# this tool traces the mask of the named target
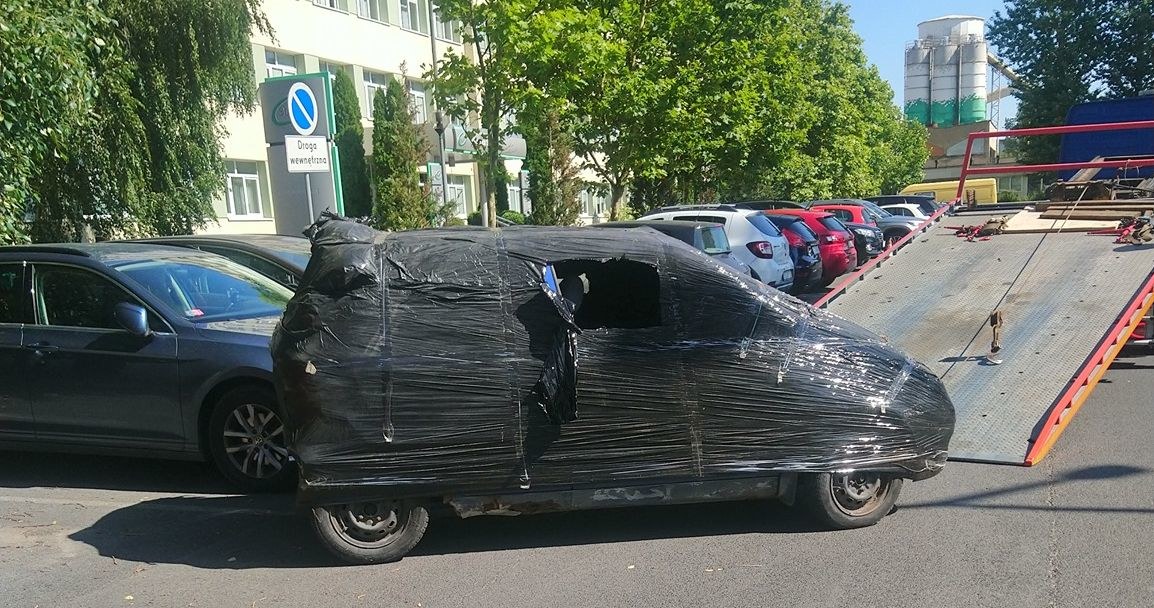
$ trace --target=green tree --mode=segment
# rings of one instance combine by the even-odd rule
[[[225,187],[221,155],[222,119],[231,112],[247,112],[254,107],[255,91],[249,37],[251,30],[270,31],[256,0],[117,0],[108,2],[52,0],[48,2],[15,1],[5,3],[5,25],[10,21],[28,35],[5,40],[4,100],[55,97],[56,109],[73,111],[47,114],[53,102],[30,105],[20,127],[45,134],[24,153],[40,161],[21,172],[19,189],[31,194],[36,213],[30,232],[34,240],[76,240],[88,226],[99,236],[185,233],[202,226],[213,216],[211,201]],[[42,81],[62,83],[64,92],[8,93],[13,82],[26,91]],[[24,58],[13,76],[8,56]],[[41,12],[56,13],[37,25]],[[46,42],[55,58],[48,58],[41,44]]]
[[[63,152],[64,143],[85,125],[97,92],[95,76],[89,66],[109,51],[107,41],[100,36],[109,25],[109,19],[96,1],[45,0],[3,2],[0,9],[0,108],[0,245],[26,241],[29,235],[23,221],[26,203],[34,200],[41,166],[50,158]]]
[[[379,229],[402,230],[431,227],[437,223],[440,210],[428,189],[420,183],[419,167],[427,159],[427,145],[413,119],[411,100],[407,88],[400,82],[392,78],[384,91],[378,90],[373,98],[373,154],[371,160],[373,188],[375,195],[371,218]]]
[[[333,91],[336,129],[335,138],[340,161],[341,184],[345,213],[351,217],[368,217],[372,212],[372,201],[365,157],[364,140],[364,131],[361,119],[361,113],[355,86],[351,77],[345,71],[338,71],[334,78]]]
[[[541,116],[522,113],[520,127],[525,137],[527,150],[524,168],[529,172],[530,178],[528,193],[532,203],[532,211],[528,219],[531,224],[568,226],[575,224],[580,211],[579,197],[582,187],[578,168],[574,162],[570,134],[563,129],[557,112],[553,111]]]
[[[1154,11],[1154,0],[1106,0],[1094,4],[1092,11],[1076,0],[1008,0],[1004,12],[997,11],[990,21],[988,38],[1022,79],[1012,86],[1020,104],[1012,126],[1022,128],[1064,124],[1067,112],[1072,105],[1100,98],[1130,97],[1154,87]],[[1023,138],[1014,142],[1013,149],[1018,159],[1028,163],[1054,162],[1058,156],[1059,136]]]

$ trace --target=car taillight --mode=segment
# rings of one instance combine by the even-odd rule
[[[757,242],[751,242],[747,243],[747,247],[753,255],[759,258],[769,259],[773,259],[773,250],[771,242],[759,241]]]

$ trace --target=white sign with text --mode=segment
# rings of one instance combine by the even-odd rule
[[[326,138],[322,136],[285,136],[285,148],[287,160],[287,168],[290,173],[306,173],[329,172],[331,168],[330,166],[329,147]]]

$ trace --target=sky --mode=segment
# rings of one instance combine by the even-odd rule
[[[906,44],[917,38],[917,24],[922,21],[948,15],[969,15],[989,19],[997,9],[1004,11],[1004,0],[841,0],[849,6],[855,29],[863,41],[864,50],[868,60],[877,66],[883,78],[889,82],[895,93],[895,103],[901,106],[903,102],[904,49]],[[1001,101],[1000,117],[1004,120],[1016,112],[1016,102],[1011,97]],[[990,49],[996,54],[996,49]]]

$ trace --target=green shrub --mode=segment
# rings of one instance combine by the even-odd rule
[[[516,224],[525,224],[525,216],[519,212],[511,210],[506,210],[500,213],[500,217]]]
[[[472,212],[468,215],[467,222],[468,225],[479,226],[483,226],[482,215],[480,210]]]
[[[1003,203],[1012,203],[1022,200],[1020,195],[1017,191],[1011,190],[1002,190],[998,192],[998,202]]]
[[[447,227],[466,226],[466,221],[458,217],[454,216],[446,219],[444,226]]]

